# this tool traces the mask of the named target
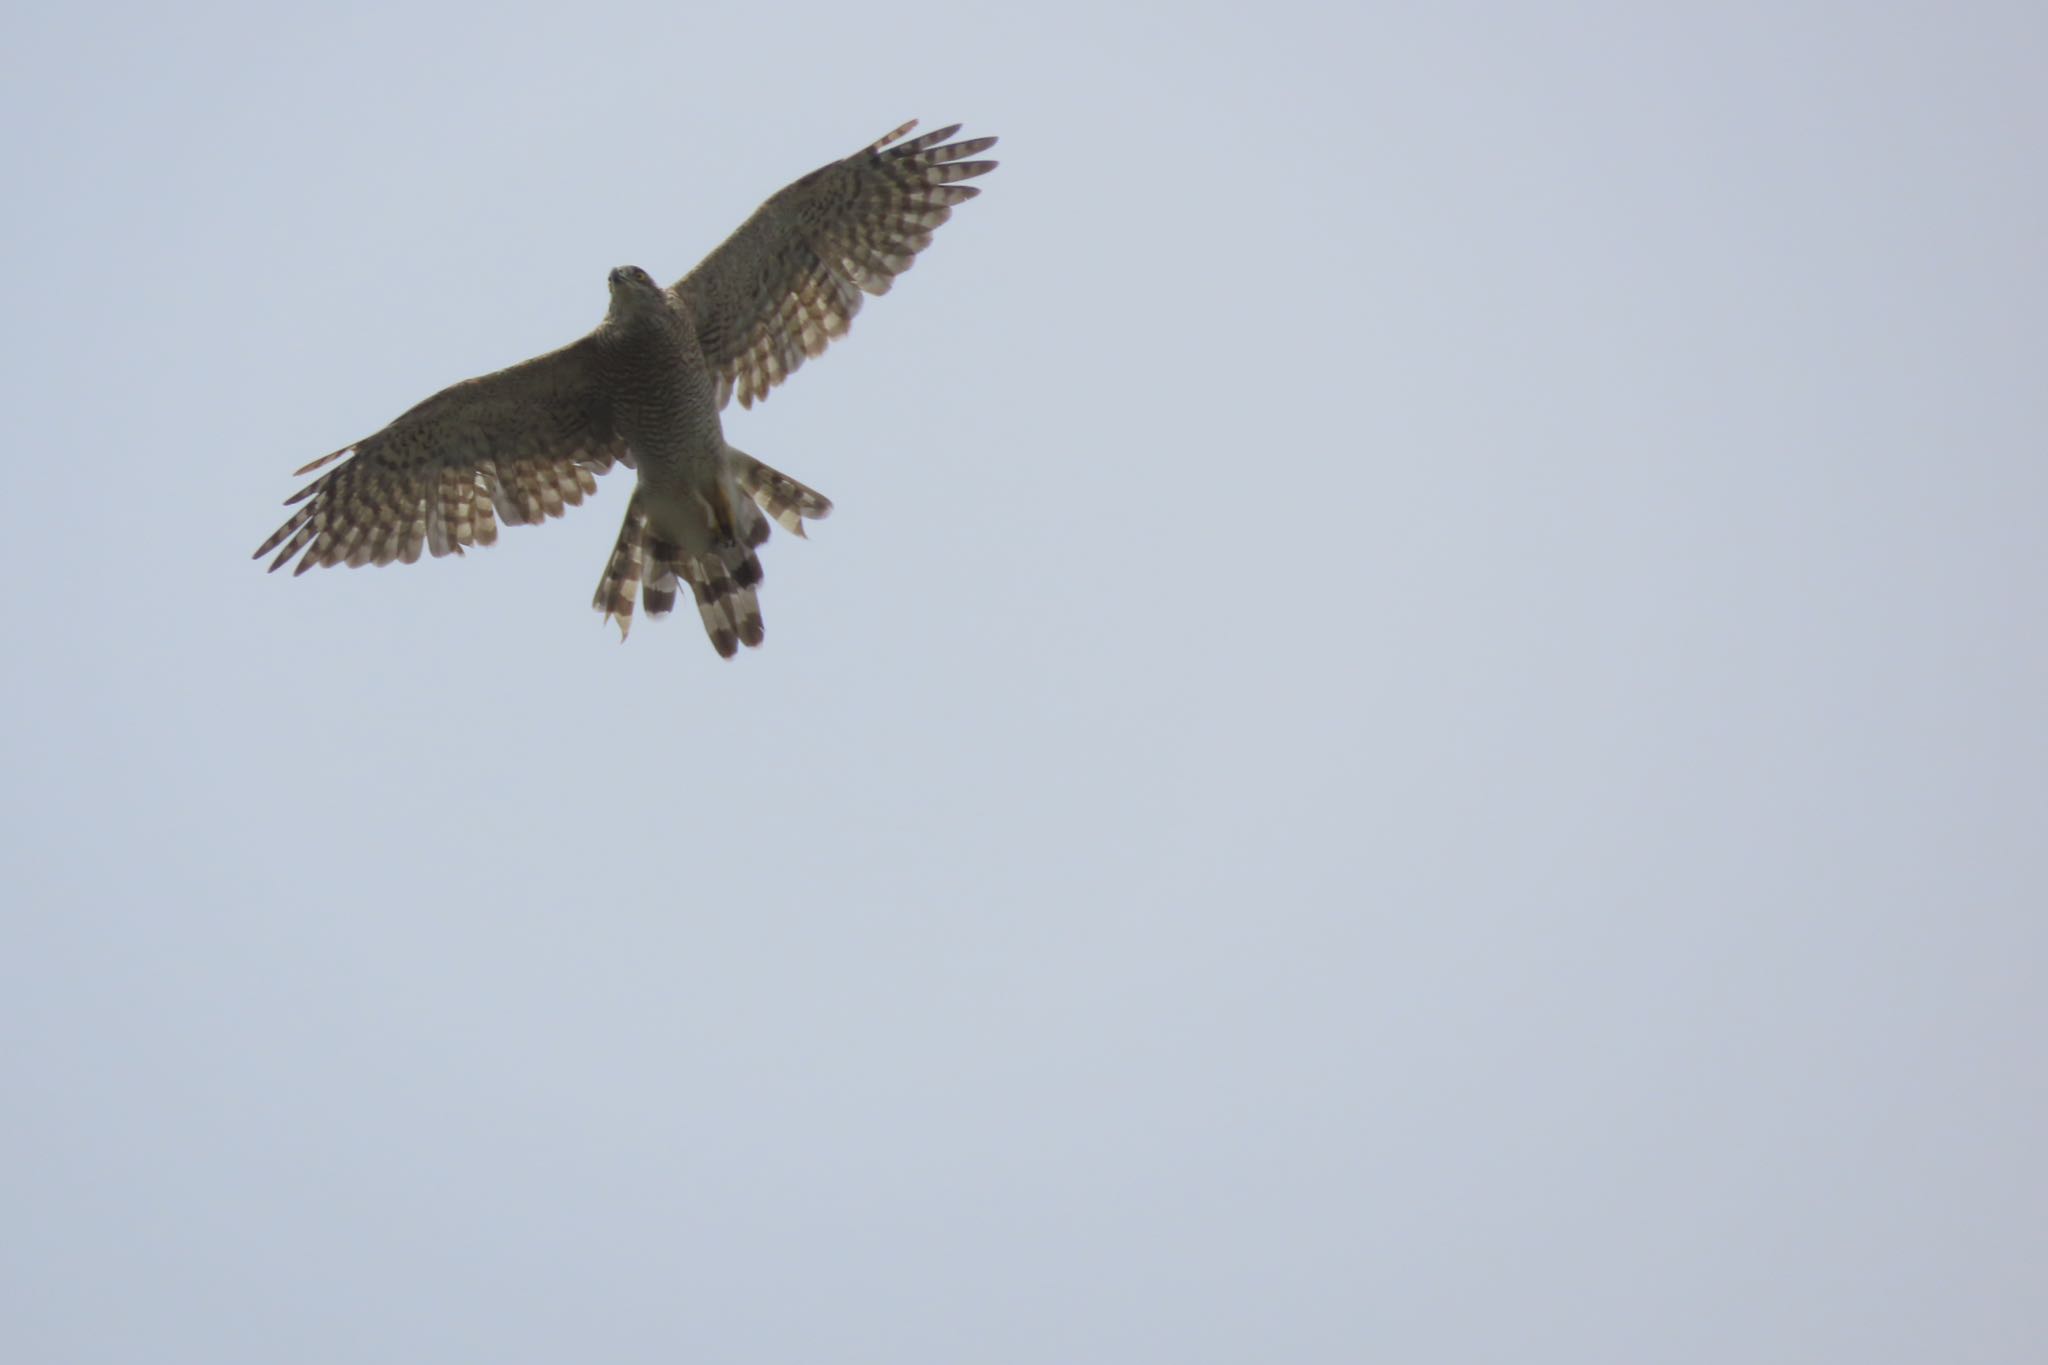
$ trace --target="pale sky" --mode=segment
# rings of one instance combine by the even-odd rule
[[[1274,1362],[2036,1362],[2048,1337],[2048,563],[2047,12],[2038,4],[1008,6],[1003,9],[422,3],[313,14],[264,6],[15,7],[0,23],[6,386],[13,484],[0,736],[7,903],[0,927],[0,1356],[9,1362],[835,1362],[1108,1365]],[[368,433],[435,389],[573,340],[602,317],[611,266],[679,277],[775,188],[912,117],[1000,137],[1000,169],[854,331],[726,433],[837,502],[811,539],[765,547],[767,646],[721,662],[687,612],[618,639],[587,605],[624,510],[625,473],[577,513],[456,561],[273,577],[252,561],[302,463]]]

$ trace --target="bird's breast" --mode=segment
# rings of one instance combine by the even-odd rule
[[[612,409],[619,434],[633,449],[644,479],[717,459],[722,455],[723,437],[710,376],[694,337],[676,327],[648,326],[623,331],[609,365]]]

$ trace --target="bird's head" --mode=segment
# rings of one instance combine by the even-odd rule
[[[608,278],[612,313],[617,314],[628,314],[647,308],[660,308],[665,306],[663,292],[646,271],[636,266],[621,266],[610,271]]]

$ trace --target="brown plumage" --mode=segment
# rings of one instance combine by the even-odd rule
[[[255,553],[277,568],[415,562],[424,547],[436,557],[495,541],[498,524],[534,524],[579,504],[614,463],[636,468],[637,482],[593,605],[627,633],[637,596],[650,617],[666,614],[687,582],[713,646],[726,658],[763,639],[758,550],[774,521],[797,536],[832,509],[824,496],[726,443],[719,414],[734,393],[748,407],[847,331],[866,294],[884,294],[958,204],[980,192],[962,181],[986,174],[997,162],[969,159],[996,143],[993,137],[947,142],[959,125],[900,142],[913,120],[853,155],[820,168],[779,191],[690,273],[665,290],[635,266],[611,271],[608,315],[593,332],[560,350],[448,388],[412,408],[377,433],[303,467],[301,475],[334,465],[287,501],[298,509]]]

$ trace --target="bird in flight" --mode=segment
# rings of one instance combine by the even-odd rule
[[[777,193],[687,275],[665,289],[635,265],[610,271],[608,312],[596,329],[569,345],[501,371],[457,383],[413,407],[379,431],[296,471],[327,470],[286,502],[298,509],[255,553],[274,571],[296,558],[295,575],[317,566],[408,563],[495,542],[498,524],[532,525],[581,503],[615,462],[636,470],[637,480],[593,604],[626,635],[637,596],[651,618],[672,610],[680,582],[689,585],[712,645],[724,658],[763,641],[758,550],[774,520],[797,537],[832,508],[825,496],[727,443],[719,414],[734,394],[748,408],[848,329],[866,294],[885,294],[959,204],[980,192],[964,182],[995,169],[996,161],[971,159],[995,144],[994,136],[950,141],[959,124],[905,140],[914,119],[857,152],[800,178]]]

